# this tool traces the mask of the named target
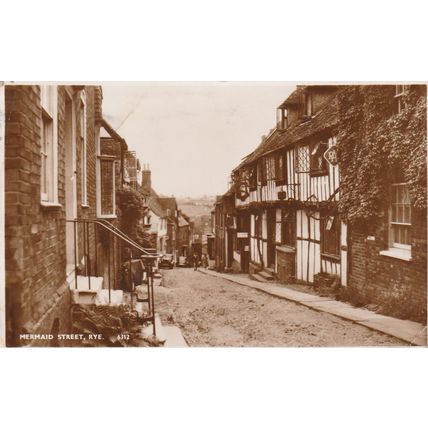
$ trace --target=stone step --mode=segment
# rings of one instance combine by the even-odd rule
[[[274,268],[269,267],[265,267],[264,270],[268,273],[272,275],[274,278],[276,273]]]
[[[254,273],[250,275],[250,278],[256,281],[265,283],[269,281],[268,280],[264,278],[264,277],[257,273]]]
[[[74,278],[70,283],[70,289],[73,290],[92,292],[97,292],[103,288],[103,277],[88,276],[78,275],[75,282]],[[77,289],[76,286],[76,281],[77,283]]]
[[[75,280],[71,281],[69,285],[72,295],[72,302],[75,304],[95,304],[97,297],[98,293],[102,290],[103,282],[103,277],[89,277],[78,275]],[[77,283],[77,289],[76,286],[76,281]]]
[[[110,303],[109,300],[109,290],[107,289],[103,289],[98,291],[95,299],[95,304],[98,306],[119,306],[123,304],[123,291],[121,290],[111,290],[110,293]]]
[[[274,279],[274,276],[272,274],[265,270],[258,272],[258,275],[262,276],[264,279],[269,281]]]

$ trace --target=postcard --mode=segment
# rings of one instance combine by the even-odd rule
[[[0,88],[0,139],[4,152],[4,259],[5,281],[2,285],[3,345],[10,347],[290,347],[427,346],[427,195],[426,162],[427,126],[427,86],[409,82],[361,84],[346,83],[246,82],[37,83],[4,83]]]

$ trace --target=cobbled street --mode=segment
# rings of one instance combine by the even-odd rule
[[[171,270],[163,270],[163,285],[156,287],[155,295],[156,301],[156,310],[160,315],[163,325],[174,324],[179,326],[188,345],[194,347],[215,346],[248,347],[266,346],[402,346],[406,344],[402,341],[326,313],[322,313],[286,300],[270,296],[262,292],[249,288],[187,268],[175,268]]]

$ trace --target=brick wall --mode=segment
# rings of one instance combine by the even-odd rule
[[[5,225],[6,285],[7,345],[17,345],[16,335],[25,331],[30,332],[39,331],[47,323],[50,331],[50,321],[59,316],[61,329],[67,329],[69,325],[69,310],[61,310],[59,314],[50,309],[67,305],[68,290],[65,286],[65,252],[64,167],[63,122],[60,117],[63,112],[59,109],[58,135],[59,201],[63,206],[52,208],[44,208],[40,205],[41,133],[41,120],[40,91],[38,86],[5,86]]]
[[[42,114],[40,102],[40,87],[29,86],[6,86],[5,91],[5,245],[6,267],[6,314],[7,346],[23,345],[17,339],[20,333],[50,333],[54,325],[62,332],[70,331],[70,297],[66,277],[65,208],[65,115],[66,91],[64,87],[58,87],[58,198],[59,206],[51,207],[44,207],[40,204],[41,174],[41,136]],[[100,97],[98,87],[86,87],[87,123],[87,147],[88,207],[81,207],[81,164],[82,156],[78,140],[76,145],[77,159],[77,205],[79,217],[96,217],[96,126],[95,119],[101,114],[95,100]],[[80,107],[78,92],[74,96],[76,111],[76,130],[80,127],[78,111]],[[96,249],[93,229],[89,241],[92,252]],[[81,235],[80,240],[81,255],[83,239]]]
[[[389,315],[426,323],[427,309],[427,263],[426,212],[422,210],[412,212],[412,261],[407,261],[381,255],[378,252],[387,248],[387,222],[382,223],[375,228],[374,236],[375,240],[367,240],[369,234],[363,226],[350,228],[349,241],[349,252],[351,259],[349,277],[349,294],[361,304],[373,304],[378,305],[381,312]]]

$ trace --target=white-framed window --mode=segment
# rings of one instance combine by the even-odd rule
[[[40,151],[41,157],[41,188],[40,188],[42,204],[58,204],[58,152],[57,113],[57,86],[53,85],[44,85],[40,87],[42,116],[41,127],[41,147]]]
[[[410,252],[411,250],[411,205],[408,185],[404,183],[392,184],[392,194],[390,210],[390,242],[388,246]]]
[[[395,104],[396,113],[400,113],[404,110],[405,106],[404,100],[404,96],[407,86],[408,85],[395,85],[395,94],[396,106]]]
[[[282,107],[281,107],[277,109],[277,127],[279,130],[283,130],[287,129],[288,125],[288,111],[286,108]]]
[[[81,203],[84,207],[88,205],[87,192],[87,137],[86,133],[87,127],[87,119],[86,98],[86,94],[83,90],[80,95],[79,122],[80,122],[79,129],[79,136],[78,134],[81,157]]]

